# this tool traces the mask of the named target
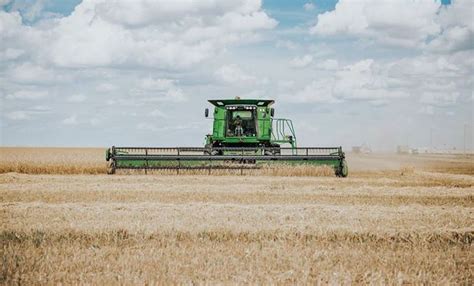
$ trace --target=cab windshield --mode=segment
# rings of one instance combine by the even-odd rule
[[[228,126],[226,135],[229,137],[252,136],[256,136],[256,125],[254,111],[250,110],[228,110],[227,114],[227,118]]]

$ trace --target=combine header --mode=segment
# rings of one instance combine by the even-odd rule
[[[214,105],[213,118],[213,133],[206,135],[204,147],[113,147],[106,150],[106,158],[108,165],[108,174],[114,174],[117,169],[142,169],[146,170],[163,169],[169,169],[178,171],[196,169],[207,170],[210,174],[213,170],[224,169],[236,169],[242,171],[248,169],[256,169],[269,164],[284,163],[288,165],[302,164],[315,165],[328,165],[334,168],[336,176],[345,177],[349,174],[344,153],[341,147],[297,147],[296,135],[291,119],[274,118],[273,100],[245,99],[236,98],[224,100],[208,100]],[[209,117],[209,109],[205,108],[205,117]]]

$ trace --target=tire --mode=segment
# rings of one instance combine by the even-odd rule
[[[110,160],[107,165],[107,173],[108,175],[112,175],[115,174],[116,170],[116,165],[115,160]]]
[[[210,144],[207,144],[203,147],[207,148],[203,151],[204,155],[211,155],[211,151],[210,151],[212,147],[211,146]]]
[[[335,172],[337,177],[347,177],[348,175],[348,167],[347,163],[345,159],[343,159],[340,166],[336,168],[336,172]]]
[[[222,150],[215,150],[211,149],[214,147],[210,144],[206,144],[204,147],[206,148],[203,153],[205,154],[203,155],[211,155],[213,156],[218,155],[222,155]]]
[[[280,146],[278,145],[274,145],[267,147],[272,149],[266,150],[265,149],[264,155],[267,156],[276,156],[281,154]]]

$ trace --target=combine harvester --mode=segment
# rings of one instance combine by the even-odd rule
[[[291,119],[274,118],[273,100],[245,99],[236,98],[223,100],[208,100],[214,106],[213,119],[213,133],[205,136],[206,143],[204,147],[113,147],[106,150],[106,158],[108,165],[108,174],[114,174],[117,169],[136,169],[149,170],[162,169],[175,170],[179,174],[180,170],[193,170],[197,169],[206,170],[211,174],[212,170],[225,169],[239,169],[242,175],[244,169],[257,169],[269,164],[282,163],[289,165],[301,164],[316,165],[328,165],[333,167],[337,177],[345,177],[349,174],[342,147],[297,147],[296,135]],[[205,108],[205,117],[209,117],[209,109]]]

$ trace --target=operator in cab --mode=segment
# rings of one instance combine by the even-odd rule
[[[241,136],[243,135],[242,120],[240,116],[241,115],[237,115],[233,122],[235,127],[235,136]]]

